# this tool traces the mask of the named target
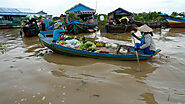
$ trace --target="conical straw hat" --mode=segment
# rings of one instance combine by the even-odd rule
[[[137,28],[140,32],[152,32],[153,31],[152,28],[151,28],[145,24]]]

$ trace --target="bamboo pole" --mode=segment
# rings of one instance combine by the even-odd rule
[[[138,53],[136,49],[136,53],[138,65],[137,68],[139,72],[141,72],[141,68],[139,60]],[[136,48],[135,41],[134,37],[133,39],[135,48]]]

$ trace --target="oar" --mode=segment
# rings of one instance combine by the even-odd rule
[[[139,72],[141,72],[141,68],[139,60],[138,53],[136,49],[136,53],[138,65],[137,68]],[[135,48],[136,48],[135,41],[134,37],[133,39]]]

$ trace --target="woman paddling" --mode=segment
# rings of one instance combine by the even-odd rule
[[[151,54],[155,53],[156,50],[155,45],[155,44],[152,37],[153,35],[152,31],[153,31],[150,27],[145,24],[146,25],[142,25],[142,26],[137,28],[137,30],[141,32],[142,36],[141,38],[137,37],[134,33],[134,31],[131,31],[132,35],[137,39],[141,41],[140,43],[136,43],[135,45],[136,45],[135,51],[138,51],[138,53]]]

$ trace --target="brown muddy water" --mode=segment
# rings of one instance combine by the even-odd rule
[[[53,52],[46,48],[42,47],[37,37],[23,38],[19,37],[19,29],[6,29],[4,30],[0,30],[0,39],[2,47],[0,51],[0,104],[185,104],[185,30],[174,29],[156,30],[155,33],[154,39],[158,48],[162,49],[161,53],[167,56],[171,58],[160,57],[159,54],[150,60],[140,62],[141,66],[142,72],[137,72],[137,61],[115,61],[95,59],[80,57],[73,57],[61,55]],[[129,43],[131,38],[129,34],[106,34],[107,36],[124,40]],[[44,53],[44,56],[36,56],[40,53]]]

